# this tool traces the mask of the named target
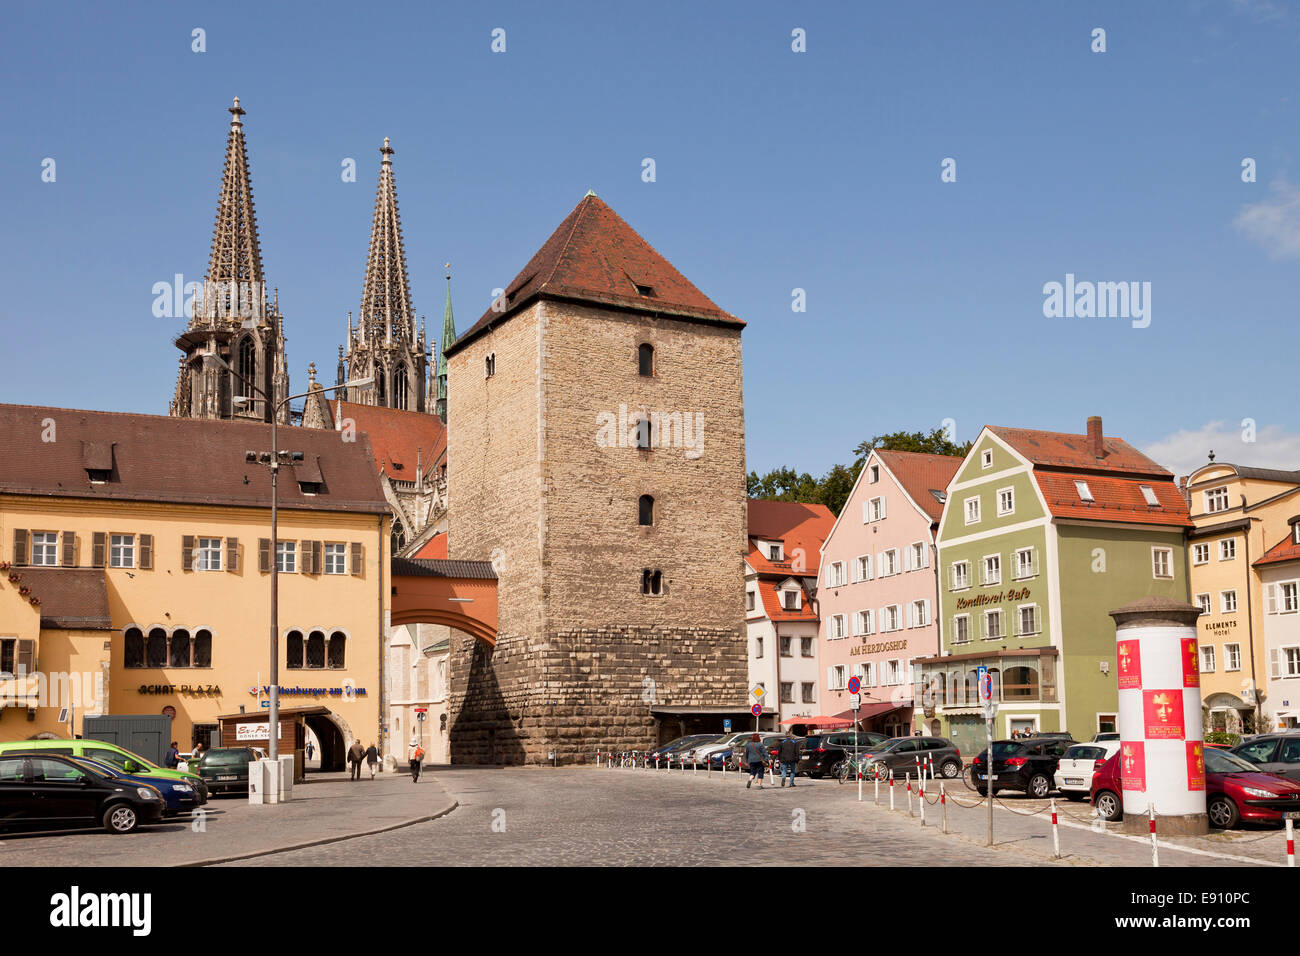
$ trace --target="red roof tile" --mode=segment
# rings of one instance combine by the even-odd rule
[[[1035,465],[1096,471],[1171,476],[1171,473],[1120,438],[1104,436],[1102,442],[1104,457],[1097,459],[1089,449],[1087,435],[994,426],[988,426],[990,430]]]
[[[1083,518],[1105,521],[1191,527],[1187,503],[1172,480],[1148,479],[1079,472],[1035,471],[1033,475],[1053,517]],[[1090,504],[1081,500],[1075,480],[1086,481],[1094,501]],[[1159,503],[1159,507],[1148,505],[1140,487],[1144,485],[1151,487]]]
[[[1262,556],[1254,562],[1254,566],[1280,563],[1290,561],[1300,560],[1300,544],[1294,540],[1294,531],[1271,548]]]
[[[500,323],[535,298],[544,297],[573,300],[744,327],[744,322],[718,307],[597,196],[590,194],[582,199],[505,290],[505,310],[490,309],[445,352],[449,356],[492,326]]]
[[[931,518],[932,522],[939,522],[944,505],[932,492],[943,492],[964,461],[961,456],[948,456],[881,449],[877,449],[875,453],[894,475],[907,493]]]
[[[42,627],[60,629],[111,629],[111,622],[105,575],[103,569],[38,567],[27,566],[13,569],[20,577],[19,586],[31,587],[33,597],[40,599],[39,611]]]
[[[760,577],[757,583],[762,598],[765,615],[769,620],[782,622],[803,621],[816,623],[818,618],[811,608],[806,590],[801,586],[801,607],[797,610],[787,610],[782,607],[778,592],[778,586],[785,577],[767,579]]]
[[[446,428],[438,415],[348,402],[331,402],[336,419],[351,419],[355,424],[356,431],[368,435],[377,466],[391,479],[415,481],[418,465],[427,475],[446,450]]]
[[[820,550],[835,521],[834,515],[825,505],[751,499],[748,503],[748,533],[750,544],[748,559],[751,566],[759,575],[805,576],[816,577],[819,570]],[[773,562],[760,552],[754,542],[755,538],[783,542],[786,561]],[[802,567],[797,571],[792,563],[802,549]]]

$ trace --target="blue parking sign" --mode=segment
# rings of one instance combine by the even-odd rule
[[[724,719],[724,732],[730,732],[732,728],[732,723],[730,719]]]

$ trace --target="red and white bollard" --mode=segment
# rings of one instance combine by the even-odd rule
[[[941,833],[948,834],[947,818],[946,797],[944,782],[940,780],[939,785],[941,812]]]
[[[1058,820],[1057,811],[1055,806],[1054,797],[1049,801],[1054,849],[1054,858],[1060,859],[1060,850]]]
[[[1152,846],[1152,863],[1153,867],[1159,867],[1158,846],[1156,828],[1156,824],[1153,805],[1149,804],[1149,829]]]
[[[905,776],[906,778],[906,786],[908,802],[908,814],[910,818],[912,815],[912,797],[911,776],[909,771]]]
[[[1285,821],[1287,857],[1287,867],[1295,868],[1294,821],[1288,817]]]
[[[894,785],[894,774],[892,768],[889,772],[889,795],[890,809],[892,812],[895,808]]]

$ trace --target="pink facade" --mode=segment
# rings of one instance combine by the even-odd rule
[[[963,459],[956,457],[878,450],[871,453],[845,506],[823,546],[817,596],[820,621],[819,644],[824,714],[833,715],[846,711],[852,704],[845,686],[849,678],[857,675],[862,681],[862,728],[900,736],[921,728],[919,712],[913,721],[912,660],[939,653],[938,604],[935,539],[945,489]]]

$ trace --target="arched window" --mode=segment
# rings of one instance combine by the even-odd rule
[[[385,369],[376,367],[374,371],[376,402],[377,406],[387,407],[387,395]]]
[[[327,663],[329,668],[340,669],[345,668],[346,636],[341,632],[336,631],[331,634],[328,643]]]
[[[212,635],[207,629],[200,629],[195,633],[193,649],[193,667],[211,667]]]
[[[641,416],[636,421],[636,447],[639,449],[649,449],[651,446],[651,419],[647,416]]]
[[[400,364],[393,370],[393,408],[407,410],[407,380],[405,366]]]
[[[189,667],[191,663],[191,641],[189,633],[186,629],[178,628],[173,633],[170,640],[169,667]]]
[[[1039,684],[1036,670],[1028,666],[1007,667],[1003,689],[1005,699],[1016,699],[1037,700],[1039,695]]]
[[[308,638],[306,646],[306,657],[305,666],[309,669],[319,669],[325,667],[325,634],[320,631],[312,631]]]
[[[254,337],[245,335],[238,343],[235,369],[237,377],[235,384],[236,393],[246,397],[251,401],[243,408],[250,408],[252,400],[256,398],[254,387],[258,385],[256,374],[256,347]]]
[[[286,669],[302,669],[304,659],[304,642],[302,632],[294,630],[289,632],[286,638]]]
[[[396,554],[404,547],[405,541],[405,534],[404,529],[400,521],[395,519],[392,524],[390,545],[392,554]]]
[[[654,372],[654,347],[648,343],[642,343],[638,348],[638,371],[640,376],[653,376]]]
[[[124,666],[130,668],[140,668],[145,666],[145,649],[144,636],[140,629],[132,627],[126,630],[124,638]]]
[[[150,631],[147,643],[146,652],[146,666],[154,668],[167,667],[167,634],[162,628],[155,628]]]
[[[652,526],[654,523],[654,497],[648,495],[641,495],[639,501],[639,524],[642,526]]]
[[[932,704],[935,706],[943,706],[947,703],[946,694],[946,679],[944,673],[937,673],[932,680],[932,690],[934,697]]]

